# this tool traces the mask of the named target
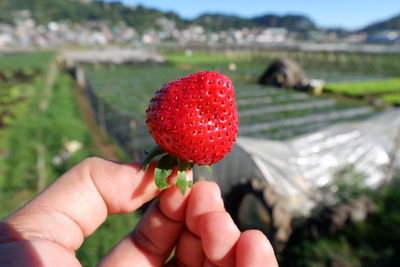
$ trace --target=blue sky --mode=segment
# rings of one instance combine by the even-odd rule
[[[122,0],[122,2],[132,5],[139,4],[149,7],[154,7],[166,11],[173,11],[185,18],[192,18],[200,14],[207,12],[216,12],[239,15],[247,17],[269,13],[275,13],[281,15],[290,13],[303,14],[308,16],[320,26],[340,26],[349,29],[357,29],[365,26],[370,23],[386,19],[396,15],[400,15],[400,0],[332,0],[328,1],[324,0],[277,0],[273,1],[269,0],[246,0],[242,1],[228,0],[200,0],[195,1],[183,0],[144,0],[140,1],[132,0]]]

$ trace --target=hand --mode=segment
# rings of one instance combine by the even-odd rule
[[[159,201],[154,201],[134,231],[126,237],[100,262],[100,266],[162,266],[170,255],[175,246],[175,258],[165,266],[278,266],[271,245],[261,232],[253,230],[241,233],[225,210],[218,185],[211,182],[198,182],[183,197],[178,188],[173,186],[161,192],[157,189],[153,181],[154,163],[146,171],[140,170],[139,164],[127,164],[111,162],[97,158],[89,158],[74,167],[58,179],[49,187],[21,208],[0,223],[0,266],[81,266],[74,253],[81,245],[86,237],[93,233],[105,220],[107,215],[132,212],[159,194]],[[171,174],[170,180],[176,179],[175,174]]]

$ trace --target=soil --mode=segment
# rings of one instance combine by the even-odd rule
[[[37,69],[32,72],[33,73],[28,74],[26,73],[22,70],[17,70],[13,71],[12,76],[13,77],[6,77],[8,76],[0,71],[0,82],[8,82],[13,81],[24,82],[28,82],[32,81],[35,77],[39,75],[41,72],[41,71]]]
[[[101,130],[98,126],[94,118],[89,104],[85,95],[84,89],[83,89],[77,85],[75,87],[75,92],[77,100],[82,112],[82,116],[86,123],[91,133],[93,141],[100,156],[110,160],[118,161],[120,158],[118,155],[118,150],[117,146],[109,141],[106,136]]]

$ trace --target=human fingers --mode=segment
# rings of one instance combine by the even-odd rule
[[[219,266],[235,266],[235,250],[236,244],[241,234],[239,230],[228,213],[225,211],[214,211],[202,215],[199,222],[198,228],[203,249],[207,258],[210,262]]]
[[[201,267],[206,259],[205,256],[200,238],[188,230],[186,229],[182,234],[179,239],[176,249],[175,256],[175,261],[179,267],[180,266]]]
[[[217,184],[213,182],[200,181],[194,184],[188,201],[186,213],[186,224],[187,230],[183,233],[178,242],[175,256],[175,260],[178,265],[185,266],[203,266],[203,262],[207,262],[204,252],[199,230],[199,222],[203,215],[216,211],[225,211],[224,206],[220,190]]]
[[[20,209],[4,220],[3,224],[19,233],[18,240],[48,240],[58,244],[70,251],[78,249],[86,236],[90,235],[106,218],[108,214],[124,213],[133,211],[156,196],[159,192],[153,181],[154,163],[145,171],[141,170],[139,164],[133,164],[117,163],[97,158],[89,158],[78,164],[58,179],[49,187]],[[0,239],[12,241],[14,237],[2,236]]]
[[[193,233],[199,237],[198,223],[201,216],[207,213],[214,211],[221,211],[225,210],[223,201],[221,196],[221,192],[217,184],[213,182],[203,181],[199,181],[194,184],[192,190],[191,194],[188,200],[186,215],[186,224],[188,229]]]
[[[190,189],[183,196],[178,187],[173,186],[164,190],[160,195],[159,200],[154,202],[146,212],[144,216],[133,232],[123,239],[101,262],[100,266],[147,266],[161,266],[167,259],[175,245],[184,228],[184,224],[186,205],[187,200],[190,194]]]
[[[257,230],[249,230],[242,233],[239,238],[236,245],[236,266],[256,267],[260,266],[273,267],[277,267],[278,265],[273,249],[270,243],[266,237],[263,233]]]

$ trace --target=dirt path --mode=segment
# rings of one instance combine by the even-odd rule
[[[103,157],[109,160],[120,160],[120,157],[118,155],[118,149],[115,144],[113,144],[109,141],[105,135],[98,126],[92,114],[91,109],[86,97],[83,89],[76,84],[75,89],[76,98],[82,112],[82,116],[86,123],[91,133],[93,141],[101,157]]]
[[[48,176],[46,169],[46,156],[47,150],[45,144],[44,146],[43,138],[41,133],[37,133],[36,142],[36,151],[37,155],[36,156],[37,160],[36,165],[38,174],[37,189],[39,191],[43,190],[47,184]],[[46,112],[52,97],[54,84],[58,76],[58,71],[59,71],[56,60],[52,59],[54,60],[50,63],[47,75],[45,79],[44,86],[42,94],[41,99],[38,107],[40,112],[42,113]]]

